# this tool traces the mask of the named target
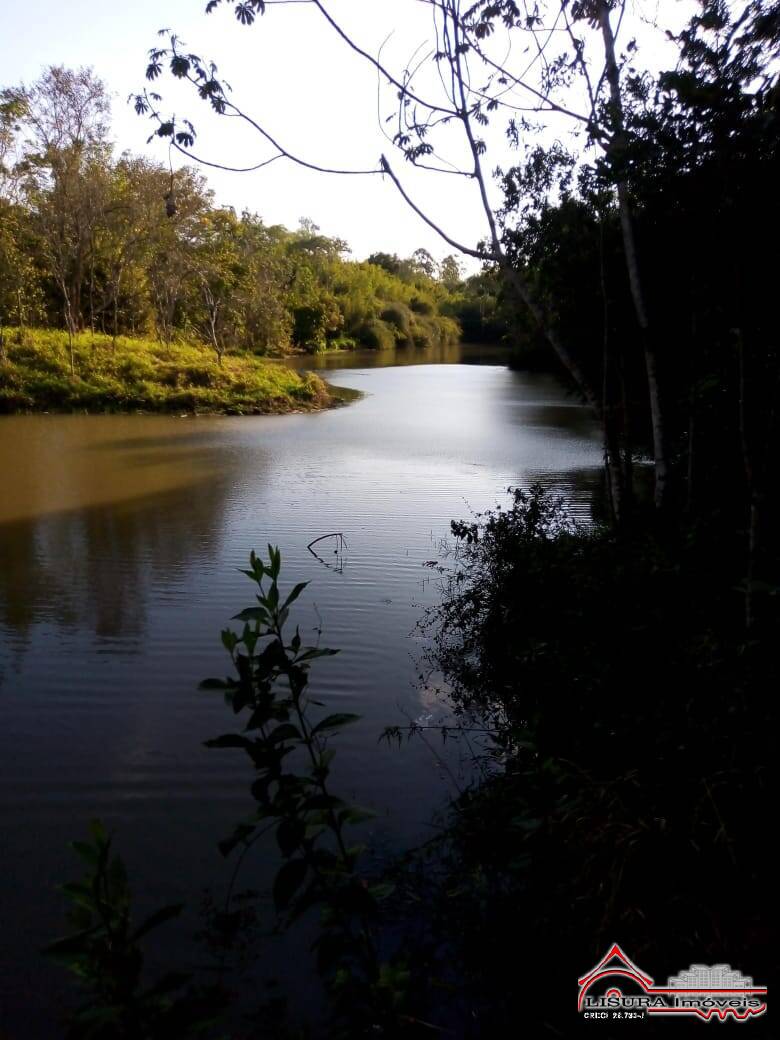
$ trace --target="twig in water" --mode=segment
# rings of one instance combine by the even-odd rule
[[[339,549],[347,548],[346,540],[341,532],[336,532],[320,536],[309,543],[307,547],[309,551],[311,551],[315,556],[318,555],[312,551],[312,546],[325,539],[332,537],[339,539]]]

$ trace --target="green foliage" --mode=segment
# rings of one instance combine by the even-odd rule
[[[72,411],[128,411],[258,414],[327,407],[332,402],[327,386],[314,374],[299,374],[280,364],[261,360],[251,355],[229,355],[218,365],[213,353],[200,345],[169,344],[129,337],[112,338],[104,335],[85,333],[73,337],[73,357],[75,374],[71,376],[71,354],[66,333],[54,330],[12,330],[6,337],[6,361],[0,360],[0,413],[33,410]]]
[[[331,776],[335,750],[329,744],[340,731],[359,720],[357,715],[340,712],[322,714],[323,705],[308,692],[311,664],[338,651],[303,644],[298,628],[291,636],[287,629],[292,607],[308,583],[299,583],[286,594],[280,589],[281,553],[269,544],[267,562],[252,553],[245,573],[257,587],[256,601],[233,618],[242,625],[239,633],[228,627],[222,633],[222,643],[230,655],[236,674],[225,679],[205,679],[203,689],[221,691],[232,712],[245,718],[242,730],[207,741],[208,748],[242,750],[248,757],[255,774],[251,787],[254,809],[219,846],[226,856],[239,846],[245,850],[272,828],[283,861],[273,883],[273,899],[286,925],[319,907],[320,931],[314,945],[318,967],[328,985],[334,1007],[336,1035],[352,1036],[398,1024],[397,1014],[403,1009],[406,980],[401,966],[380,963],[374,932],[381,901],[390,893],[388,888],[372,887],[358,871],[364,846],[349,843],[348,830],[374,814],[344,800],[332,791]]]
[[[360,326],[356,331],[360,343],[367,348],[380,350],[391,349],[396,345],[396,336],[393,328],[379,318],[369,320]]]
[[[108,104],[104,86],[89,70],[50,69],[32,87],[2,91],[0,106],[0,357],[7,324],[62,326],[77,335],[87,329],[117,335],[153,334],[166,343],[197,339],[213,350],[220,364],[227,353],[243,350],[268,356],[366,346],[380,348],[456,339],[460,332],[452,321],[441,318],[441,310],[454,287],[452,262],[444,267],[446,279],[424,249],[407,260],[359,263],[346,259],[347,243],[324,235],[316,225],[304,218],[296,231],[266,225],[258,215],[217,206],[202,177],[186,167],[175,171],[128,153],[114,159],[108,140]],[[404,315],[414,298],[432,327],[415,336]],[[399,335],[391,338],[374,325],[387,310]],[[174,75],[183,76],[189,59],[179,54],[171,65]]]
[[[68,1016],[68,1040],[161,1040],[199,1036],[214,1024],[222,1005],[217,992],[197,992],[186,988],[190,976],[172,972],[147,985],[143,977],[143,940],[181,912],[182,905],[164,906],[136,926],[131,917],[131,897],[124,862],[113,851],[113,840],[98,820],[90,825],[90,841],[73,841],[72,847],[87,868],[84,879],[61,886],[71,906],[68,920],[73,932],[49,945],[45,952],[65,966],[87,992],[86,1003]]]
[[[400,343],[405,344],[409,342],[411,329],[412,315],[408,307],[402,304],[397,303],[388,306],[381,312],[380,317],[382,321],[394,328],[397,338]]]
[[[776,597],[761,635],[745,636],[738,587],[744,559],[737,533],[726,538],[718,520],[660,535],[649,527],[619,538],[607,530],[582,528],[572,521],[562,503],[538,486],[513,492],[509,505],[452,525],[455,542],[443,563],[444,597],[429,619],[434,628],[433,666],[447,682],[464,735],[481,726],[485,741],[478,754],[483,783],[463,795],[430,870],[443,870],[444,881],[424,890],[436,918],[437,942],[451,950],[462,985],[463,1010],[479,1022],[478,1035],[503,1035],[516,1014],[511,982],[520,972],[541,999],[528,1013],[529,1028],[566,1031],[565,1019],[555,1008],[558,974],[545,971],[556,956],[573,973],[618,934],[641,963],[716,963],[727,956],[768,968],[774,957],[770,932],[762,926],[762,898],[773,889],[772,859],[763,822],[772,798],[770,778],[776,713],[777,659],[773,649],[780,624]],[[724,906],[723,891],[749,891],[757,895],[753,905]],[[522,933],[511,963],[503,951]]]

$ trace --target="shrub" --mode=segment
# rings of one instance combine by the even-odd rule
[[[428,298],[420,296],[413,296],[410,302],[410,309],[416,314],[430,316],[435,314],[435,307],[432,301]]]
[[[380,315],[381,320],[392,326],[400,333],[403,338],[408,338],[412,318],[410,310],[403,303],[393,303],[383,309]]]
[[[357,338],[367,348],[380,350],[391,349],[396,346],[396,336],[393,328],[380,319],[371,319],[360,326],[357,332]]]

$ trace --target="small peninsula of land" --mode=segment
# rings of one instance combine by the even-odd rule
[[[39,412],[132,412],[214,414],[271,414],[322,409],[343,403],[343,394],[312,373],[297,372],[281,364],[249,354],[229,354],[219,364],[213,352],[201,345],[163,344],[151,339],[121,336],[114,343],[111,336],[88,332],[75,335],[71,347],[66,330],[16,330],[6,333],[4,355],[0,360],[0,413]]]

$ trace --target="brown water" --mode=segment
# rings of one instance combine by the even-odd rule
[[[601,466],[599,436],[589,416],[548,377],[515,373],[498,363],[500,353],[457,350],[330,357],[317,364],[339,369],[335,382],[365,393],[355,404],[323,414],[249,418],[23,416],[0,419],[0,697],[4,714],[0,742],[0,1035],[16,1038],[52,1036],[61,977],[37,952],[62,926],[62,900],[53,887],[78,869],[66,846],[97,815],[115,829],[142,908],[184,898],[196,909],[202,889],[223,885],[233,864],[222,861],[215,844],[250,807],[248,768],[239,754],[205,750],[201,741],[233,727],[221,701],[196,689],[199,678],[228,671],[218,635],[228,618],[250,602],[251,586],[238,572],[252,547],[281,546],[284,581],[312,580],[297,614],[305,635],[323,625],[323,643],[343,650],[313,673],[319,695],[338,709],[359,712],[364,720],[340,737],[337,776],[341,790],[380,812],[365,834],[378,855],[422,839],[460,773],[456,751],[443,760],[418,741],[396,751],[376,742],[383,727],[438,711],[430,693],[415,686],[416,620],[438,594],[423,563],[435,557],[450,520],[500,501],[507,486],[539,478],[562,489],[579,512],[586,512]],[[313,537],[342,530],[349,546],[340,558],[327,551],[319,562],[305,548]],[[274,866],[273,851],[261,849],[246,869],[246,883],[262,888]],[[195,916],[173,930],[167,954],[182,957]]]

